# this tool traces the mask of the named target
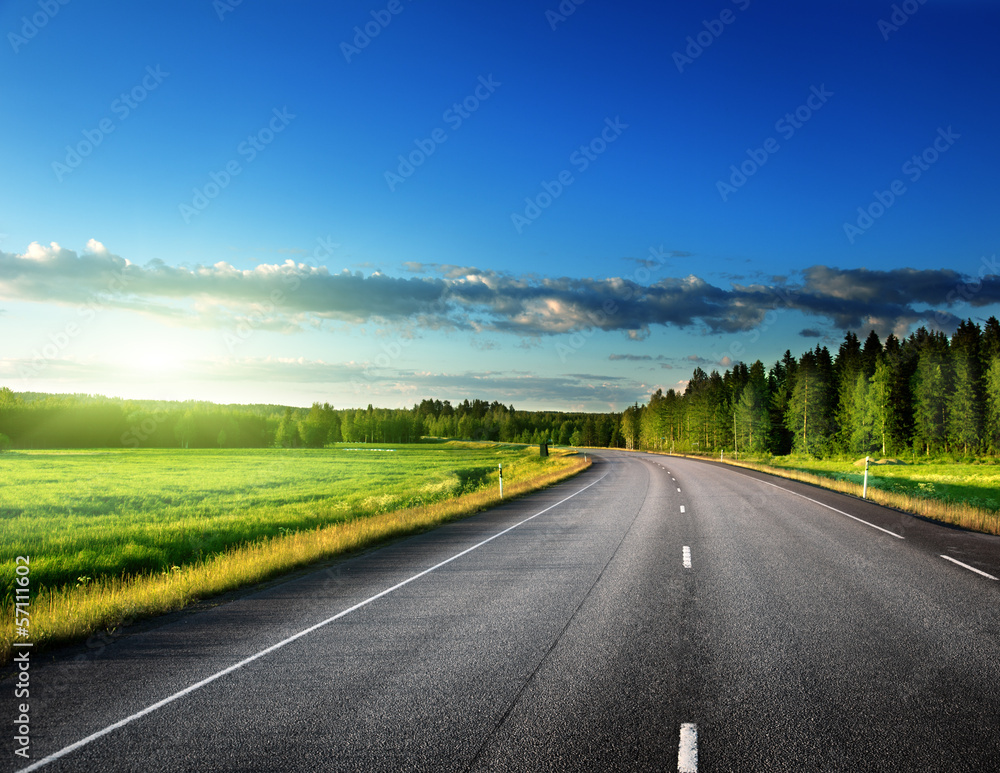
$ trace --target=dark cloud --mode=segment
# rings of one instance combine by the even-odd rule
[[[920,270],[909,268],[887,270],[841,269],[824,266],[812,266],[803,272],[804,282],[795,296],[793,307],[811,314],[828,317],[838,329],[851,330],[874,328],[881,333],[900,333],[914,324],[940,325],[942,315],[937,309],[966,301],[973,306],[983,306],[1000,302],[1000,278],[995,273],[1000,267],[994,261],[984,259],[975,277],[963,275],[951,269]],[[932,307],[920,310],[917,305]]]
[[[250,270],[240,270],[223,261],[210,266],[176,267],[157,259],[141,267],[107,251],[101,244],[91,241],[86,252],[79,255],[54,243],[48,247],[33,243],[23,256],[0,252],[0,295],[25,300],[98,305],[174,317],[191,317],[194,324],[204,325],[205,318],[229,325],[247,312],[265,309],[268,314],[289,318],[299,313],[354,322],[372,319],[403,319],[441,308],[447,287],[443,279],[424,278],[398,279],[377,272],[366,277],[359,272],[330,273],[327,268],[289,260],[282,264],[262,264]],[[158,305],[151,299],[181,301],[181,308]],[[187,302],[203,308],[184,311]]]
[[[376,321],[413,325],[421,329],[454,329],[519,335],[524,341],[545,336],[588,331],[620,331],[636,341],[648,337],[655,327],[698,328],[707,333],[735,333],[757,328],[772,309],[796,310],[841,329],[903,333],[917,323],[945,329],[959,319],[951,309],[963,303],[978,307],[1000,302],[1000,264],[985,259],[974,277],[950,269],[922,270],[903,268],[884,271],[813,266],[802,271],[799,282],[774,276],[769,283],[733,284],[725,289],[696,276],[663,277],[647,285],[624,277],[586,278],[514,275],[467,266],[403,263],[410,278],[394,277],[380,273],[332,272],[325,266],[289,260],[281,264],[262,264],[244,271],[222,261],[210,266],[177,267],[158,260],[138,267],[92,240],[82,254],[53,245],[32,244],[23,255],[0,252],[0,297],[67,304],[95,303],[151,315],[176,323],[208,327],[230,326],[252,314],[260,327],[289,333],[329,319],[354,323]],[[821,335],[819,327],[804,330],[812,337]]]

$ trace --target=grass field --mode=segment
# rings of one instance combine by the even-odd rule
[[[0,572],[7,594],[0,605],[4,620],[11,620],[16,556],[31,556],[32,632],[35,641],[69,641],[127,619],[177,608],[192,600],[270,577],[304,564],[438,524],[497,502],[497,465],[503,463],[505,494],[516,495],[582,469],[582,459],[561,451],[543,460],[535,447],[442,442],[404,446],[343,446],[331,449],[38,451],[0,454]],[[0,637],[0,662],[10,650],[10,628]]]
[[[869,488],[920,498],[931,499],[953,504],[962,504],[1000,512],[1000,465],[956,462],[919,462],[899,465],[869,464]],[[848,481],[862,486],[864,475],[864,465],[856,465],[850,461],[776,459],[770,461],[771,466],[796,469],[837,480]]]

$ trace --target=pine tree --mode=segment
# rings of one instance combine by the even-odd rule
[[[872,412],[871,381],[860,369],[855,378],[855,384],[847,399],[850,404],[849,413],[851,417],[850,434],[850,450],[857,454],[869,454],[876,446],[874,439],[874,417]]]
[[[981,331],[970,319],[961,323],[951,339],[951,356],[954,380],[948,403],[949,416],[948,431],[949,440],[956,446],[961,446],[965,454],[977,448],[982,429],[983,403],[980,363]]]
[[[777,454],[786,454],[791,452],[794,439],[794,431],[786,426],[785,420],[794,389],[798,364],[787,349],[782,359],[774,364],[769,379],[769,391],[771,395],[770,415],[772,431],[771,450]]]
[[[1000,321],[994,315],[986,320],[980,342],[980,369],[983,374],[987,372],[996,358],[1000,356]]]
[[[869,378],[874,372],[876,361],[878,356],[883,353],[883,348],[878,335],[872,330],[869,334],[864,344],[862,351],[862,363],[866,374]]]
[[[623,412],[621,420],[621,433],[625,443],[625,448],[630,450],[637,448],[639,443],[641,426],[640,418],[640,411],[637,404],[630,406]]]
[[[913,378],[911,388],[914,404],[914,445],[922,446],[927,455],[944,447],[947,440],[947,386],[950,382],[949,372],[946,361],[947,341],[941,334],[930,333],[922,341],[916,372]]]
[[[686,438],[690,449],[704,451],[708,449],[710,428],[714,406],[712,405],[708,375],[700,367],[696,367],[688,384],[684,394],[686,406],[685,416],[686,424]]]
[[[965,454],[977,448],[979,442],[981,422],[980,404],[977,398],[976,368],[972,356],[967,352],[960,350],[953,353],[954,383],[952,391],[948,398],[948,433],[949,441],[956,446],[961,446]]]
[[[661,450],[663,439],[663,409],[664,397],[661,389],[657,389],[651,396],[649,402],[642,411],[641,422],[641,435],[643,447]]]
[[[876,362],[875,370],[870,380],[871,387],[868,396],[868,411],[875,440],[880,443],[882,456],[886,455],[890,432],[894,424],[893,389],[893,381],[894,375],[888,357],[879,357]]]
[[[903,449],[912,446],[915,429],[915,414],[914,395],[912,387],[919,360],[919,347],[915,346],[909,341],[905,341],[898,345],[898,351],[887,356],[893,372],[891,399],[892,403],[892,412],[889,437],[894,448]]]
[[[824,364],[817,362],[816,352],[806,352],[798,363],[794,387],[785,417],[785,425],[794,435],[794,449],[800,453],[811,456],[820,454],[826,448],[830,429],[828,416],[830,412],[829,387],[826,377]]]
[[[737,449],[746,452],[762,452],[768,450],[770,441],[770,414],[768,408],[769,393],[763,365],[758,359],[749,369],[745,383],[737,401],[734,413],[737,438]]]
[[[853,434],[855,421],[854,412],[854,393],[858,376],[862,371],[861,345],[856,335],[849,331],[839,349],[835,364],[837,391],[837,408],[835,416],[837,439],[842,449],[854,451]]]
[[[744,388],[738,401],[735,413],[735,422],[737,426],[737,450],[743,450],[747,452],[758,452],[766,450],[770,426],[770,419],[767,408],[766,399],[766,394],[752,384],[747,384]]]
[[[984,389],[986,397],[985,435],[986,444],[992,453],[1000,452],[1000,353],[994,356],[987,369],[984,384]]]

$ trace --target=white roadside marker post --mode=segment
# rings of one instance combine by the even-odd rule
[[[864,479],[863,486],[863,494],[862,498],[866,500],[868,477],[869,459],[870,457],[866,456],[865,465]]]
[[[500,494],[501,500],[503,497],[503,482],[502,463],[499,463],[499,482]]]

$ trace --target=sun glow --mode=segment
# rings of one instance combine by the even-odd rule
[[[185,358],[179,351],[158,343],[150,343],[149,345],[134,352],[122,363],[127,371],[132,375],[146,378],[151,377],[165,377],[179,375],[184,369]]]

